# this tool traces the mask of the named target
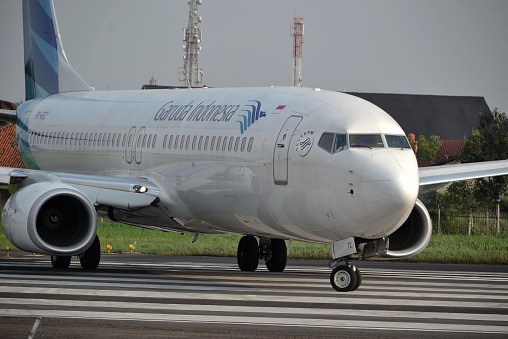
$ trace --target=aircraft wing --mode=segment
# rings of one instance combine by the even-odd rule
[[[497,176],[508,175],[508,160],[502,160],[498,161],[494,161],[462,164],[441,166],[434,166],[419,168],[420,186],[420,193],[424,193],[436,190],[451,182]]]
[[[93,204],[97,204],[130,209],[150,206],[150,204],[160,196],[160,189],[147,178],[128,179],[88,175],[52,172],[38,170],[34,170],[0,167],[0,184],[7,185],[12,185],[24,182],[31,183],[47,181],[50,182],[61,182],[70,185],[84,193],[90,200]]]

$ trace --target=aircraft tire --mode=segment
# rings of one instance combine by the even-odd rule
[[[284,240],[280,239],[270,239],[270,253],[271,251],[270,259],[265,261],[267,269],[271,272],[283,272],[286,266],[287,260],[287,250],[286,245]]]
[[[356,287],[357,283],[357,275],[354,268],[350,266],[342,265],[334,268],[330,276],[330,281],[332,286],[336,291],[341,292],[347,292],[351,291]]]
[[[71,260],[71,256],[57,256],[51,255],[51,263],[54,269],[67,269],[70,265]]]
[[[257,239],[253,236],[245,236],[241,238],[238,246],[237,257],[238,265],[241,271],[254,271],[257,269],[259,261],[259,249]]]
[[[80,261],[82,268],[87,269],[95,269],[99,266],[100,258],[100,241],[98,236],[96,234],[96,236],[93,243],[92,244],[85,252],[80,255]]]
[[[357,269],[359,268],[356,268],[355,273],[356,273],[357,281],[355,287],[351,290],[353,291],[357,290],[361,285],[362,281],[362,275],[360,271],[360,270]]]

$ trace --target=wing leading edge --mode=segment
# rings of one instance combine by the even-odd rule
[[[48,181],[49,182],[62,182],[71,185],[85,194],[93,204],[97,204],[130,209],[150,206],[160,195],[160,189],[153,183],[147,179],[129,179],[75,174],[51,172],[36,170],[29,170],[13,168],[0,167],[0,185],[17,184],[25,180],[28,183]]]
[[[497,176],[508,175],[508,160],[502,160],[498,161],[494,161],[451,165],[419,168],[420,184],[420,193],[430,192],[438,189],[444,186],[448,183],[456,181],[466,180]]]

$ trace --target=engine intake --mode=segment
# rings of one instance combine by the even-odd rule
[[[3,209],[2,216],[4,231],[10,241],[19,248],[26,251],[56,255],[75,255],[83,252],[90,247],[95,238],[97,227],[97,217],[95,209],[92,203],[83,193],[71,186],[60,182],[40,182],[32,184],[21,189],[10,197]]]
[[[424,250],[430,240],[432,232],[432,221],[427,209],[421,201],[417,200],[415,205],[410,215],[403,225],[388,237],[389,239],[389,245],[387,253],[381,255],[386,258],[400,258],[413,256]]]

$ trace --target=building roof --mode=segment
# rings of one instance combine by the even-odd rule
[[[455,160],[457,160],[459,156],[463,153],[466,141],[464,140],[441,140],[442,144],[437,153],[434,162],[437,165],[449,162]]]
[[[25,168],[22,162],[18,152],[17,147],[12,144],[15,142],[15,124],[8,124],[0,127],[0,166],[7,167],[21,168]]]
[[[443,140],[462,140],[466,139],[471,135],[473,130],[479,128],[479,112],[490,112],[488,105],[483,97],[459,96],[420,95],[400,94],[392,94],[362,93],[350,92],[349,94],[362,98],[376,105],[384,110],[396,120],[407,134],[414,133],[417,139],[419,135],[424,135],[428,140],[431,135],[437,135]]]

